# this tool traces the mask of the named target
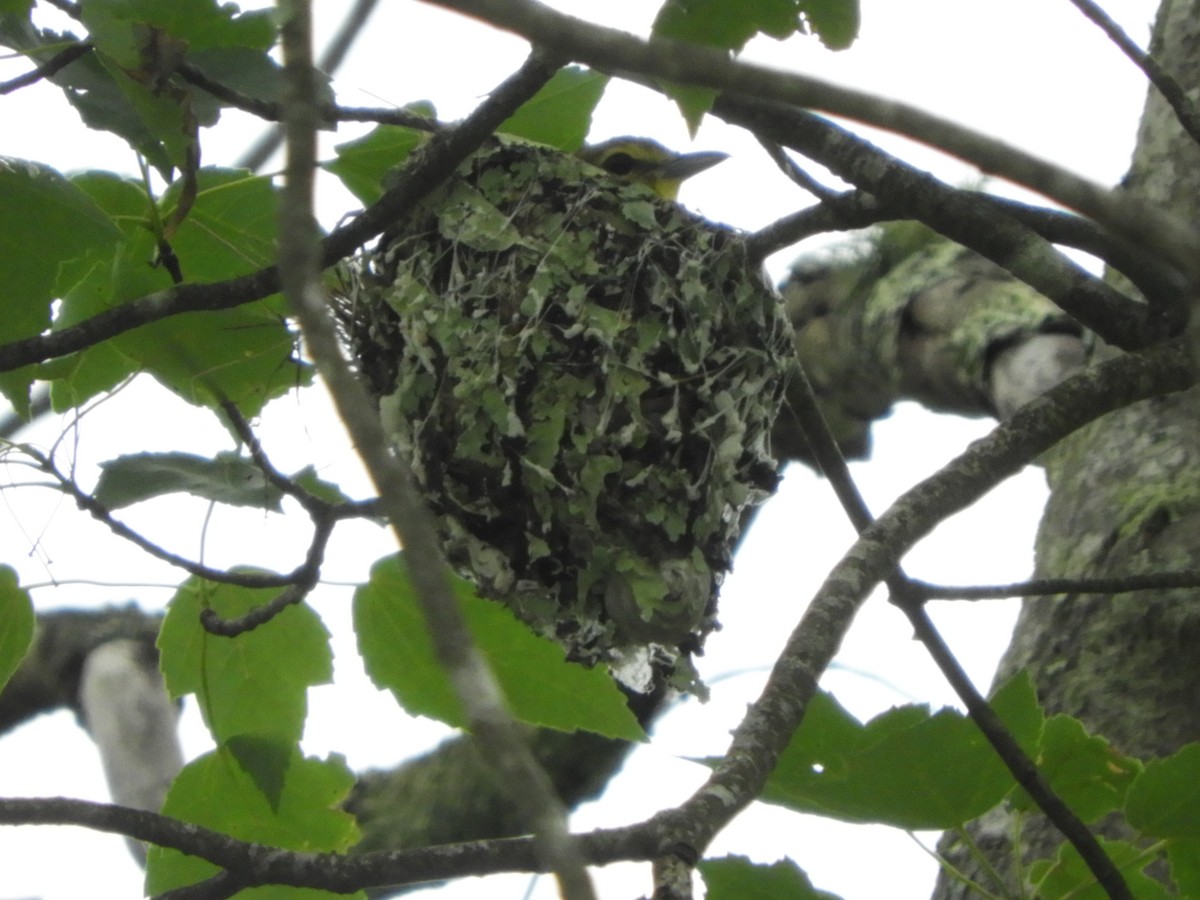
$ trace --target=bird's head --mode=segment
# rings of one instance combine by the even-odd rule
[[[618,178],[648,186],[659,196],[668,200],[675,200],[682,181],[726,159],[728,155],[720,152],[674,153],[655,141],[633,137],[618,137],[598,144],[584,147],[577,153],[580,158]]]

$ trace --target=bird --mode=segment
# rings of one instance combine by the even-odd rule
[[[360,260],[343,315],[351,352],[377,403],[385,429],[437,518],[447,561],[485,597],[503,603],[534,630],[561,643],[571,660],[608,666],[626,686],[645,690],[664,676],[683,691],[698,689],[692,658],[718,624],[716,600],[746,506],[768,497],[779,477],[767,440],[782,399],[793,343],[785,310],[736,230],[709,221],[674,202],[680,182],[725,158],[717,153],[675,154],[653,141],[623,137],[585,148],[575,155],[501,136],[491,138],[445,183],[395,223]]]
[[[675,201],[683,181],[718,164],[728,158],[728,154],[715,151],[705,151],[682,154],[673,152],[661,144],[648,138],[624,136],[612,138],[597,144],[585,145],[576,154],[580,159],[622,180],[645,185],[663,200]]]

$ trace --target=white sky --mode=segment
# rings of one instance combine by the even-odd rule
[[[906,101],[1012,142],[1101,182],[1115,182],[1125,170],[1145,89],[1138,73],[1067,1],[864,0],[862,38],[847,53],[830,54],[812,40],[755,41],[746,57]],[[702,670],[715,681],[710,704],[685,703],[659,723],[652,745],[637,751],[604,800],[578,811],[576,828],[623,824],[680,801],[705,775],[680,757],[718,753],[813,591],[853,537],[827,486],[805,470],[792,469],[745,544],[721,598],[724,630],[710,638]],[[462,116],[526,55],[525,44],[472,21],[413,2],[391,2],[376,17],[335,83],[342,103],[381,106],[432,97],[444,119]],[[130,549],[46,491],[4,491],[0,520],[3,559],[29,584],[59,583],[34,592],[41,609],[134,601],[148,608],[163,604],[170,589],[129,585],[139,581],[168,586],[181,577]],[[935,866],[905,835],[890,830],[843,826],[756,807],[723,833],[710,853],[737,852],[768,862],[790,854],[820,886],[850,899],[927,897]],[[346,753],[353,767],[384,766],[429,746],[441,732],[434,724],[407,720],[361,676],[349,631],[347,589],[328,586],[315,600],[338,642],[338,684],[313,691],[307,751]],[[912,552],[905,563],[914,575],[950,583],[1010,580],[1026,576],[1044,487],[1039,472],[1026,472],[942,528]],[[0,900],[138,897],[141,878],[119,839],[71,828],[0,829]],[[859,619],[825,685],[862,718],[913,698],[936,705],[954,702],[897,614],[876,598]],[[695,147],[728,150],[735,157],[685,186],[682,201],[716,219],[752,230],[810,201],[779,176],[751,138],[714,120],[702,126]],[[207,416],[165,404],[161,390],[137,384],[83,419],[78,431],[81,472],[110,456],[138,448],[213,452],[227,445]],[[0,740],[0,795],[61,795],[106,799],[98,762],[89,743],[66,714],[45,717]],[[90,166],[133,172],[134,160],[122,142],[84,129],[50,90],[35,88],[0,99],[0,154],[45,160],[66,171]],[[960,421],[905,406],[875,429],[875,460],[854,469],[875,511],[987,430],[989,423]],[[284,471],[312,463],[361,494],[368,491],[322,398],[279,400],[264,418],[262,432],[268,451]],[[1014,604],[939,605],[934,614],[978,683],[985,687],[1012,622]],[[592,136],[644,133],[682,150],[690,141],[671,105],[643,89],[613,86],[597,113]],[[210,562],[244,562],[248,544],[258,565],[291,566],[294,543],[281,523],[250,514],[211,524],[205,551]],[[327,579],[346,583],[362,577],[366,563],[391,550],[385,532],[359,524],[336,538]],[[971,178],[972,170],[902,140],[873,134],[876,141],[953,182]],[[218,128],[203,147],[207,164],[229,163],[257,131],[244,116],[230,115],[244,127]],[[618,866],[598,872],[602,897],[628,897],[650,890],[647,866]],[[515,877],[454,885],[441,896],[521,898],[531,880]],[[1144,45],[1155,4],[1149,0],[1118,0],[1106,8]],[[604,4],[605,23],[638,30],[651,18],[653,3],[623,0]],[[173,509],[182,523],[168,541],[183,552],[199,552],[199,505]],[[330,224],[354,205],[337,187],[323,186],[322,207]],[[32,430],[23,438],[47,446],[71,423],[55,419]],[[127,516],[154,536],[163,534],[163,506]],[[193,718],[185,734],[191,752],[205,750],[204,735]],[[590,18],[602,4],[564,1],[553,5]],[[0,80],[25,70],[25,65],[0,61]],[[120,587],[80,585],[70,579],[99,577]],[[317,10],[332,17],[347,5],[325,2]],[[772,262],[776,275],[786,267],[789,253]],[[358,132],[345,129],[327,142],[340,142]],[[554,896],[545,880],[533,896]]]

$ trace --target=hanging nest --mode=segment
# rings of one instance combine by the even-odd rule
[[[389,432],[437,515],[448,560],[486,596],[504,603],[535,629],[562,642],[572,659],[615,665],[658,661],[675,668],[716,626],[716,595],[739,532],[741,512],[773,491],[778,475],[766,442],[779,407],[791,348],[791,330],[779,301],[735,232],[703,219],[637,185],[617,181],[575,158],[545,148],[494,140],[357,262],[343,313],[347,335]]]

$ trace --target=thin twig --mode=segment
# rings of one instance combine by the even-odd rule
[[[114,517],[107,507],[85,492],[68,476],[60,472],[51,459],[39,454],[27,446],[23,450],[32,457],[40,470],[50,475],[56,482],[56,488],[71,497],[79,508],[85,511],[115,534],[131,542],[148,554],[200,578],[217,583],[228,584],[255,589],[286,587],[295,582],[295,574],[283,575],[259,572],[232,572],[213,568],[173,553],[152,542],[124,523]]]
[[[202,90],[230,106],[268,121],[279,121],[284,110],[281,103],[265,100],[245,94],[211,77],[198,67],[190,63],[184,62],[175,71],[186,82]]]
[[[882,208],[870,195],[864,192],[850,191],[838,195],[838,201],[845,200],[848,204],[820,202],[784,216],[746,237],[748,259],[760,262],[773,254],[813,236],[834,231],[846,231],[866,228],[896,218],[895,214]]]
[[[1160,66],[1156,59],[1141,49],[1115,21],[1101,8],[1091,0],[1069,0],[1087,18],[1099,27],[1106,35],[1146,76],[1172,108],[1180,124],[1196,143],[1200,145],[1200,110],[1190,99],[1177,80],[1168,72]]]
[[[780,170],[793,182],[810,193],[818,200],[824,202],[833,202],[841,196],[839,193],[823,185],[803,169],[789,156],[781,145],[764,137],[755,135],[759,142]]]
[[[957,659],[936,629],[922,603],[909,596],[901,577],[893,576],[888,581],[892,602],[904,612],[913,628],[915,637],[920,641],[966,708],[970,716],[1017,782],[1078,853],[1098,884],[1112,900],[1133,900],[1133,896],[1120,870],[1104,850],[1097,838],[1078,816],[1058,795],[983,696],[975,687]]]
[[[1045,597],[1062,594],[1080,595],[1091,594],[1114,594],[1153,590],[1194,589],[1200,586],[1200,570],[1106,577],[1078,578],[1053,578],[1035,579],[1003,585],[938,585],[915,579],[910,580],[912,586],[925,600],[980,600],[1019,597]]]
[[[1015,779],[1073,846],[1110,897],[1133,899],[1119,870],[1087,827],[1057,794],[969,678],[934,626],[923,605],[923,597],[911,588],[901,566],[897,564],[885,580],[893,603],[903,611],[914,628],[914,632],[964,705],[973,720]],[[834,437],[820,410],[816,395],[798,363],[792,379],[795,387],[793,407],[820,468],[830,482],[847,516],[861,536],[873,523],[874,518],[856,485]]]
[[[344,60],[346,55],[365,27],[378,0],[357,0],[340,24],[337,31],[321,55],[318,66],[327,76],[333,76]],[[242,154],[236,165],[257,173],[283,142],[283,128],[273,126]]]
[[[286,182],[281,196],[279,264],[284,288],[300,322],[305,341],[374,482],[405,555],[438,661],[447,673],[481,753],[534,834],[539,853],[557,877],[562,895],[573,900],[594,900],[595,894],[584,862],[566,825],[566,812],[548,776],[532,754],[519,728],[508,712],[498,683],[475,644],[446,577],[446,568],[433,519],[416,490],[407,466],[392,450],[374,406],[344,358],[320,278],[322,256],[313,209],[313,181],[316,165],[316,130],[318,123],[308,3],[291,0],[281,31],[285,65]],[[475,119],[474,147],[520,104],[548,81],[556,68],[536,53],[516,76],[481,105],[488,113]]]
[[[287,609],[302,602],[311,589],[311,585],[303,587],[294,585],[287,588],[271,600],[235,618],[226,618],[221,616],[210,607],[203,608],[199,615],[201,625],[205,631],[216,636],[232,638],[249,632],[271,621]]]
[[[67,66],[93,49],[93,44],[89,41],[70,45],[45,62],[41,64],[31,71],[8,81],[0,83],[0,95],[5,95],[17,90],[34,84],[41,80],[49,78]]]
[[[1148,397],[1183,390],[1196,382],[1190,352],[1183,341],[1177,340],[1080,371],[1024,407],[934,475],[909,490],[860,535],[859,539],[830,573],[805,611],[772,669],[766,686],[735,731],[732,744],[703,787],[683,804],[656,817],[674,841],[701,851],[733,817],[758,797],[816,691],[818,680],[827,668],[860,607],[875,586],[892,574],[903,555],[942,521],[977,501],[982,495],[1062,439],[1107,412]]]
[[[176,70],[183,80],[220,100],[227,105],[255,116],[268,122],[280,122],[284,113],[283,105],[277,102],[253,97],[237,90],[213,78],[192,64],[184,63]],[[381,108],[343,107],[335,104],[317,106],[321,122],[370,122],[400,126],[432,133],[441,130],[441,124],[432,119],[405,109]]]

